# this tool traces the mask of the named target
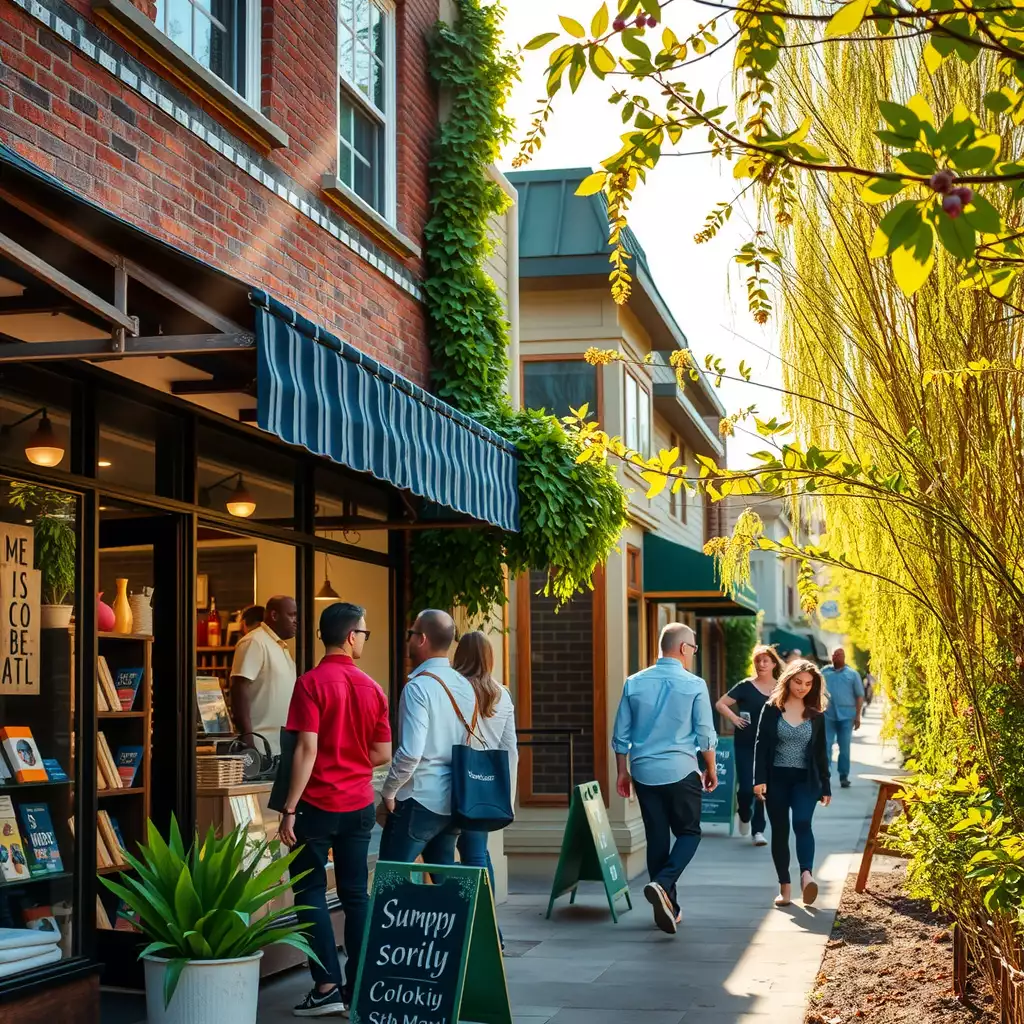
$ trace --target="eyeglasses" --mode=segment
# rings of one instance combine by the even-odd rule
[[[682,646],[687,647],[691,647],[695,654],[699,649],[699,645],[695,644],[684,642]]]
[[[406,640],[408,641],[414,636],[425,636],[424,632],[409,628],[406,632]]]
[[[354,629],[349,632],[362,634],[367,642],[369,641],[371,634],[371,630],[361,629]]]

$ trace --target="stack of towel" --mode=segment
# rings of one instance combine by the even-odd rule
[[[62,955],[59,946],[60,934],[54,932],[0,927],[0,978],[24,972],[60,960]]]

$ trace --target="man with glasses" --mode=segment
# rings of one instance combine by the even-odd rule
[[[343,602],[330,605],[321,614],[319,634],[326,651],[318,666],[297,679],[289,710],[286,729],[297,734],[289,789],[278,836],[288,847],[303,847],[291,867],[292,876],[310,872],[296,883],[295,902],[310,909],[298,912],[300,921],[310,926],[306,933],[320,963],[308,962],[315,985],[293,1012],[297,1016],[342,1015],[352,998],[367,915],[368,850],[375,819],[372,769],[391,760],[391,735],[387,698],[379,685],[356,666],[370,637],[363,607]],[[332,850],[337,893],[345,914],[344,945],[347,958],[343,976],[326,899],[327,884],[326,863]]]
[[[466,743],[466,731],[451,703],[456,702],[467,723],[473,719],[476,696],[471,683],[450,666],[448,655],[456,636],[453,617],[441,610],[425,610],[418,615],[412,628],[407,631],[407,650],[413,669],[401,696],[399,716],[400,742],[382,790],[384,825],[380,854],[382,861],[413,862],[422,853],[425,863],[453,864],[457,835],[449,831],[451,816],[451,761],[453,745]]]
[[[700,821],[702,792],[712,792],[717,786],[716,750],[717,738],[706,682],[690,671],[697,648],[693,631],[685,624],[673,623],[664,627],[660,637],[661,656],[656,664],[626,679],[614,726],[612,745],[617,758],[617,793],[628,800],[632,783],[639,802],[646,834],[649,882],[644,889],[645,898],[652,904],[655,924],[666,933],[675,934],[682,917],[677,897],[677,881],[697,850],[701,837]]]

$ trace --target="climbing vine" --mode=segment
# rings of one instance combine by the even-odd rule
[[[500,294],[484,267],[493,247],[491,219],[506,210],[510,201],[488,172],[511,137],[512,121],[504,114],[504,103],[519,70],[516,58],[502,50],[502,7],[473,0],[457,0],[458,20],[454,24],[438,23],[431,49],[431,73],[443,91],[449,114],[441,125],[430,164],[431,216],[425,228],[426,296],[434,387],[439,396],[517,445],[521,530],[513,534],[493,528],[459,531],[426,531],[416,536],[412,564],[416,603],[443,608],[462,606],[475,618],[505,601],[505,571],[512,577],[531,569],[548,571],[547,591],[563,602],[589,586],[594,571],[616,544],[626,521],[626,498],[613,467],[603,460],[578,461],[583,448],[554,418],[532,410],[513,411],[505,391],[509,368],[507,319]]]

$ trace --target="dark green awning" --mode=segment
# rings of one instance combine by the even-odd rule
[[[815,656],[815,646],[811,634],[799,634],[777,628],[772,630],[769,636],[768,643],[777,647],[781,654],[787,654],[792,651],[797,651],[806,656]]]
[[[720,585],[714,559],[704,553],[652,534],[644,536],[643,562],[644,598],[656,600],[661,599],[675,603],[679,608],[705,616],[745,616],[757,614],[758,609],[757,594],[748,585],[732,595],[727,594]]]

